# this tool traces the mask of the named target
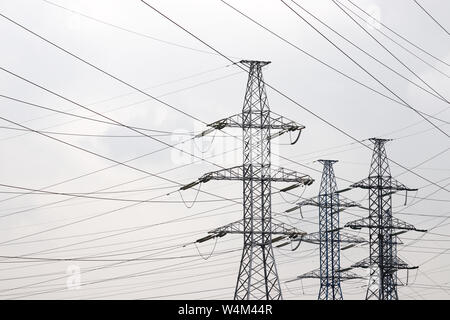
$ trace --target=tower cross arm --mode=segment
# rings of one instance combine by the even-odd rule
[[[272,222],[272,226],[271,231],[272,234],[283,235],[287,236],[292,237],[302,236],[306,234],[304,231],[301,231],[294,227],[289,225],[282,222],[276,221],[277,222]],[[241,220],[236,221],[210,231],[207,233],[214,234],[240,234],[244,233],[244,222],[241,218]]]
[[[204,174],[199,180],[200,182],[205,183],[211,180],[243,180],[243,166],[236,166],[229,168],[220,170]]]
[[[285,182],[298,183],[302,185],[308,186],[312,184],[314,181],[309,175],[303,174],[293,170],[281,167],[272,167],[271,177],[271,181],[274,182]]]
[[[388,176],[376,177],[369,177],[359,181],[351,185],[350,187],[353,188],[370,189],[376,187],[384,190],[393,191],[417,191],[417,188],[411,188],[407,187],[402,183],[392,177]],[[381,185],[377,186],[375,181],[376,181],[380,178],[382,181]]]
[[[393,257],[392,262],[386,263],[388,262],[384,262],[384,265],[387,271],[388,270],[393,271],[398,270],[413,269],[417,269],[417,267],[408,265],[405,261],[398,257]],[[377,257],[370,259],[370,257],[368,257],[352,265],[352,268],[369,268],[370,266],[379,264],[379,258]]]
[[[298,208],[306,206],[314,206],[319,207],[318,197],[314,197],[302,201],[298,203],[296,208]]]
[[[349,222],[344,226],[352,229],[373,228],[395,229],[398,230],[408,230],[422,232],[426,232],[426,230],[424,230],[418,229],[411,224],[397,218],[393,217],[392,216],[392,221],[388,226],[384,226],[374,225],[370,223],[371,219],[369,218],[363,218],[350,222]]]
[[[304,279],[320,279],[321,277],[319,268],[315,270],[311,271],[298,276],[296,278],[286,281],[286,283],[292,282]],[[342,269],[344,270],[338,270],[338,273],[340,280],[349,280],[360,279],[364,279],[364,277],[360,276],[357,274],[353,272],[349,271]],[[347,268],[350,269],[352,268]]]
[[[339,211],[343,211],[347,208],[356,207],[367,209],[358,203],[356,202],[343,197],[344,196],[340,196],[339,199],[339,204],[334,204],[327,206],[326,205],[322,205],[322,207],[339,207]],[[319,200],[318,202],[319,198],[320,197],[316,196],[304,200],[300,202],[294,207],[290,209],[286,210],[286,212],[291,212],[295,210],[300,209],[305,206],[311,206],[320,207]],[[339,194],[339,192],[335,192],[335,194]]]
[[[228,234],[245,234],[244,220],[241,219],[228,224],[218,228],[212,230],[208,232],[209,235],[198,240],[195,242],[203,242],[211,239],[217,237],[222,237]],[[273,242],[281,240],[285,238],[295,238],[300,237],[306,234],[305,232],[298,229],[294,227],[279,221],[271,222],[271,235],[277,235],[277,238],[273,238],[272,241]],[[254,230],[253,233],[257,233],[259,232]]]
[[[297,123],[296,122],[278,114],[271,112],[269,121],[262,123],[255,123],[243,120],[243,114],[241,113],[225,118],[219,120],[214,122],[207,125],[210,128],[214,129],[221,130],[225,128],[252,128],[263,129],[282,130],[285,132],[301,131],[301,130],[305,129],[305,126]],[[259,116],[256,112],[255,117]]]
[[[293,279],[286,281],[286,283],[292,282],[304,279],[319,279],[321,278],[320,274],[320,270],[316,269],[317,270],[310,271],[301,275],[300,275]]]
[[[220,170],[204,174],[198,180],[188,184],[180,188],[180,190],[186,190],[193,187],[198,184],[208,182],[212,180],[235,180],[254,179],[266,181],[269,180],[273,182],[284,182],[297,183],[296,187],[302,185],[307,186],[311,185],[315,181],[310,176],[289,169],[283,168],[275,168],[271,170],[271,175],[267,177],[259,178],[261,177],[246,177],[243,170],[243,166],[237,166],[229,168]],[[258,170],[258,167],[255,166],[255,169]]]
[[[352,244],[359,244],[367,242],[364,238],[360,237],[347,233],[341,233],[340,231],[340,237],[339,242],[341,243]],[[320,244],[321,241],[320,236],[320,232],[316,232],[312,233],[309,233],[298,238],[294,239],[291,241],[305,242],[313,244]],[[341,230],[331,230],[327,232],[336,232]]]
[[[348,208],[357,207],[365,209],[368,209],[366,208],[365,208],[359,203],[355,201],[354,201],[342,196],[340,196],[339,199],[339,207],[342,208]]]

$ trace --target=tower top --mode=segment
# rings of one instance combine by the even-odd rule
[[[262,67],[263,67],[271,63],[271,61],[267,61],[249,60],[242,60],[238,62],[240,63],[249,66],[257,64],[258,65]]]
[[[369,140],[375,144],[378,143],[385,143],[393,140],[394,139],[390,139],[374,138],[370,138]]]
[[[338,162],[338,160],[328,160],[321,159],[317,160],[317,161],[325,165],[326,164],[333,164]]]

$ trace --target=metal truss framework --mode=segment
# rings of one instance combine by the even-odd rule
[[[210,124],[210,128],[198,136],[203,136],[214,130],[220,130],[227,127],[243,129],[243,165],[206,174],[196,181],[181,188],[183,190],[190,188],[194,185],[212,180],[243,180],[243,220],[227,226],[222,231],[221,236],[227,233],[242,233],[244,240],[242,256],[234,297],[235,300],[261,299],[270,300],[283,299],[272,246],[272,236],[281,225],[272,225],[271,206],[271,182],[290,182],[299,185],[309,185],[314,181],[310,177],[284,168],[271,168],[271,140],[287,132],[298,132],[298,136],[294,143],[298,140],[301,132],[305,127],[278,115],[273,115],[269,108],[262,72],[262,68],[271,62],[242,60],[241,63],[249,68],[249,72],[247,86],[242,113]],[[213,232],[209,238],[219,235]],[[271,130],[279,130],[272,135]]]
[[[320,287],[318,297],[319,300],[342,300],[343,298],[340,280],[359,279],[360,277],[353,273],[346,270],[342,270],[340,266],[340,259],[341,243],[357,244],[366,242],[364,239],[350,234],[341,234],[339,223],[339,213],[346,208],[353,207],[361,207],[358,203],[340,197],[337,187],[333,166],[336,160],[319,160],[323,165],[322,178],[318,197],[307,199],[299,203],[296,208],[300,208],[304,206],[315,206],[319,207],[319,232],[306,235],[294,240],[318,244],[320,247],[320,269],[312,271],[297,277],[295,280],[310,278],[316,278],[320,279]]]
[[[354,184],[350,187],[356,188],[369,189],[369,217],[350,222],[346,226],[354,229],[369,228],[369,239],[370,253],[369,257],[360,262],[352,266],[356,267],[369,268],[369,282],[366,294],[366,299],[390,300],[398,300],[397,285],[397,271],[401,269],[409,269],[416,268],[409,266],[397,256],[397,244],[400,242],[394,232],[396,229],[405,231],[410,230],[420,231],[410,224],[402,221],[392,216],[392,194],[398,191],[413,191],[418,189],[411,189],[394,179],[391,175],[385,148],[385,143],[391,140],[372,138],[370,140],[374,145],[369,177]]]

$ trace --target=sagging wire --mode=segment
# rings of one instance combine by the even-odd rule
[[[406,285],[405,283],[406,287],[409,283],[409,269],[407,269],[407,270]]]
[[[288,286],[286,282],[284,282],[285,287],[289,293],[293,295],[293,296],[297,296],[298,294],[292,291]],[[304,294],[303,283],[301,284],[302,294]]]
[[[413,284],[416,282],[419,271],[419,269],[416,269],[416,271],[414,279],[412,283]]]
[[[285,216],[287,220],[290,224],[294,225],[301,219],[299,219],[292,221],[293,218],[289,217],[289,215],[284,215],[284,218]]]
[[[302,242],[302,238],[300,238],[300,241],[299,239],[298,243],[295,248],[293,248],[292,244],[292,240],[291,243],[291,251],[296,251],[300,246]]]
[[[415,192],[414,196],[412,196],[413,199],[411,204],[408,206],[413,206],[416,202],[413,200],[416,199],[417,201],[417,198],[416,198],[419,191],[420,190],[415,190]],[[405,207],[407,203],[405,198],[405,202],[404,205]],[[405,197],[407,197],[407,192],[409,191],[406,191],[406,193]]]
[[[194,145],[197,149],[197,150],[201,152],[203,156],[207,151],[208,153],[211,148],[215,139],[217,134],[217,130],[214,130],[213,137],[212,135],[211,141],[209,145],[206,150],[201,150],[197,144],[196,141],[196,139],[193,139],[194,143]],[[204,136],[201,137],[203,143]]]
[[[280,191],[279,193],[284,202],[291,204],[294,204],[298,203],[303,196],[304,192],[306,191],[306,187],[304,186],[303,185],[303,190],[301,194],[297,197],[297,199],[292,202],[291,202],[287,200],[286,199],[282,194],[283,192]]]
[[[299,130],[299,132],[295,140],[293,142],[292,139],[292,131],[286,131],[289,132],[289,138],[290,136],[289,140],[290,140],[289,144],[287,143],[280,143],[278,144],[283,146],[290,145],[295,145],[297,143],[301,136],[301,131],[303,130]],[[280,131],[279,135],[284,134],[286,132],[285,130],[282,134]]]
[[[283,250],[279,247],[277,247],[278,251],[277,252],[284,257],[288,258],[292,258],[292,256],[283,252],[284,251],[286,250]]]
[[[201,258],[206,261],[207,260],[212,256],[214,252],[218,241],[218,237],[215,237],[215,242],[212,250],[209,255],[205,258],[205,256],[203,256],[203,255],[200,251],[198,247],[198,246],[197,242],[194,243],[198,253]]]
[[[291,145],[295,145],[298,141],[300,138],[302,130],[299,130],[297,137],[293,142],[292,139],[292,135],[291,131],[289,131],[290,143]]]
[[[178,190],[178,192],[180,196],[183,203],[187,209],[191,209],[195,204],[199,195],[199,194],[201,190],[201,184],[200,184],[197,190],[197,192],[194,199],[191,203],[192,204],[188,205],[183,196],[180,190]]]

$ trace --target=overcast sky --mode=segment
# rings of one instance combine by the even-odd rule
[[[242,163],[241,131],[227,129],[234,138],[220,133],[192,142],[192,133],[200,133],[206,124],[241,112],[247,77],[246,73],[138,1],[102,0],[0,0],[0,68],[0,142],[1,146],[0,169],[0,298],[66,299],[232,298],[241,254],[242,236],[230,235],[195,247],[192,243],[212,229],[242,218],[242,185],[238,182],[211,182],[203,185],[197,199],[195,188],[180,194],[176,190],[207,172]],[[299,197],[312,197],[318,194],[322,168],[316,159],[338,159],[335,169],[339,189],[368,176],[372,152],[299,106],[308,109],[358,140],[379,137],[395,139],[386,145],[389,158],[414,173],[391,162],[392,175],[409,187],[420,189],[409,193],[406,206],[403,192],[393,196],[394,215],[430,233],[409,232],[401,235],[400,257],[419,270],[399,271],[399,279],[408,286],[398,287],[400,299],[448,299],[450,291],[450,231],[449,190],[449,131],[450,39],[447,33],[412,1],[353,0],[361,8],[412,43],[408,43],[359,11],[347,0],[340,1],[364,19],[356,20],[411,70],[399,63],[330,0],[297,0],[299,4],[356,45],[351,45],[289,1],[285,1],[380,82],[371,77],[282,3],[275,0],[226,1],[296,46],[289,45],[239,14],[219,0],[147,0],[152,5],[234,61],[245,59],[272,61],[264,70],[265,81],[299,104],[295,104],[271,89],[266,89],[271,110],[306,126],[297,145],[291,145],[287,134],[273,142],[273,164],[308,174],[316,180],[312,186],[293,190],[292,195],[272,197],[274,216],[292,207]],[[294,252],[289,245],[275,250],[284,299],[317,299],[319,280],[283,283],[319,266],[318,246],[303,244]],[[298,211],[277,219],[310,233],[318,230],[318,208],[304,208],[302,220]],[[449,31],[450,1],[422,0],[421,4]],[[35,36],[7,19],[10,19],[140,90],[161,99],[165,105],[104,74]],[[367,245],[341,251],[341,265],[345,268],[369,255]],[[345,299],[364,299],[367,280],[342,283]],[[125,125],[145,129],[150,138],[122,126],[87,119],[108,120],[85,109],[81,105]],[[369,214],[360,208],[341,212],[341,225]],[[367,206],[367,191],[355,190],[344,195]],[[66,193],[62,195],[39,193],[26,194],[30,189]],[[426,117],[435,127],[405,104],[435,118]],[[367,230],[349,233],[367,237]],[[367,270],[353,270],[364,277]],[[160,202],[137,202],[154,198]],[[168,148],[167,143],[185,151]],[[277,154],[294,161],[281,160]],[[63,114],[45,108],[71,113]],[[127,162],[127,167],[116,162]]]

